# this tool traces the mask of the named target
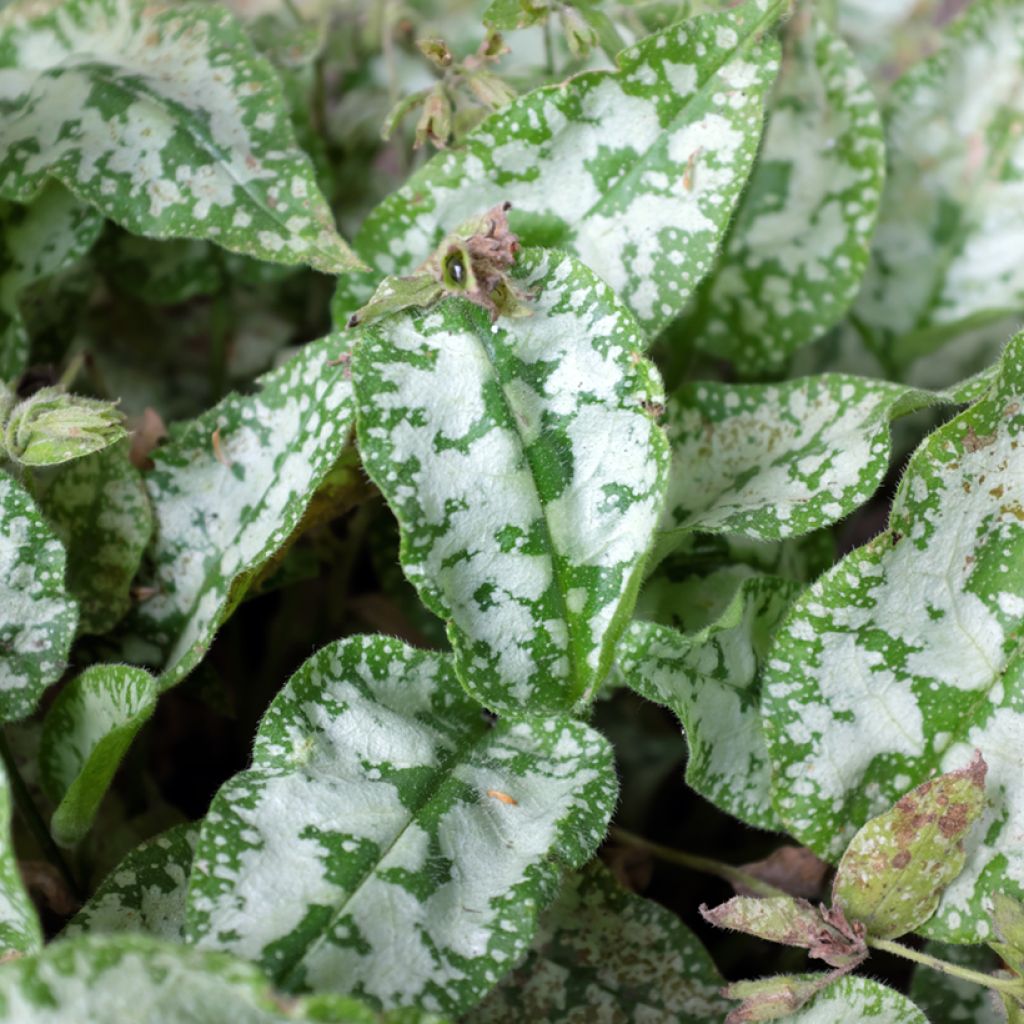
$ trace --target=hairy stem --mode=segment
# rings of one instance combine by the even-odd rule
[[[868,937],[866,941],[868,946],[915,962],[951,976],[955,977],[1004,993],[1020,997],[1024,996],[1024,979],[1016,978],[997,978],[983,972],[957,965],[890,940]]]

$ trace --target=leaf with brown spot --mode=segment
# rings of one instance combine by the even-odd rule
[[[959,875],[966,861],[963,841],[985,806],[984,788],[987,765],[978,752],[969,766],[927,781],[900,799],[892,809],[867,822],[854,836],[840,862],[833,887],[833,901],[850,919],[864,923],[869,935],[891,939],[919,927],[933,915],[943,891]]]
[[[782,975],[760,979],[737,981],[723,988],[722,992],[727,998],[743,1000],[741,1005],[732,1010],[726,1019],[725,1024],[744,1024],[774,1020],[791,1015],[807,1003],[820,991],[837,979],[836,971],[812,976]]]

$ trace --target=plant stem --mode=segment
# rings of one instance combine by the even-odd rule
[[[954,964],[890,940],[868,937],[866,941],[868,946],[918,963],[951,976],[1020,998],[1024,993],[1024,979],[1016,978],[997,978],[985,973]]]
[[[14,804],[26,826],[32,834],[44,854],[57,869],[77,900],[82,901],[82,893],[72,872],[60,849],[52,837],[48,827],[43,819],[19,770],[2,729],[0,729],[0,755],[6,768],[12,792]]]
[[[758,896],[765,897],[788,896],[784,891],[738,868],[713,859],[692,854],[652,842],[613,825],[609,833],[611,837],[622,843],[644,850],[665,861],[677,864],[687,868],[716,876],[736,886],[741,886]]]
[[[555,61],[553,33],[550,13],[545,20],[543,28],[544,44],[546,64],[546,70],[549,77],[554,77],[555,73]]]

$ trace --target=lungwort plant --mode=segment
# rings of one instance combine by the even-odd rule
[[[646,1024],[1024,1022],[1024,334],[1013,337],[1024,314],[1024,0],[166,0],[13,0],[0,10],[0,1023]]]

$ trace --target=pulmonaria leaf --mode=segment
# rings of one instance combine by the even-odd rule
[[[61,675],[65,667],[77,624],[77,606],[65,589],[66,552],[23,487],[8,475],[0,471],[0,722],[22,718],[32,712],[44,690]]]
[[[50,176],[55,177],[76,195],[134,233],[161,238],[206,238],[234,251],[281,263],[305,263],[331,274],[361,266],[336,231],[330,209],[318,188],[310,159],[297,147],[280,85],[272,66],[256,53],[240,25],[220,4],[188,3],[162,7],[135,0],[20,0],[0,14],[0,78],[3,82],[4,111],[0,121],[0,195],[27,203]]]
[[[341,284],[335,304],[336,322],[343,323],[365,300],[381,275],[406,275],[429,255],[442,237],[472,215],[503,201],[512,201],[511,226],[525,245],[557,246],[574,252],[620,294],[650,334],[680,312],[699,279],[708,271],[753,162],[761,132],[763,99],[777,70],[778,46],[769,31],[785,4],[770,0],[703,16],[650,37],[618,55],[619,70],[586,72],[561,83],[532,91],[499,110],[468,135],[461,149],[437,155],[369,215],[354,244],[375,273]]]
[[[614,1019],[664,1021],[679,1024],[701,1024],[720,1019],[728,1007],[717,991],[722,981],[713,961],[694,935],[677,917],[656,903],[624,890],[598,861],[569,878],[557,901],[542,916],[538,936],[526,957],[466,1019],[463,1024],[518,1024],[529,1019],[537,1024],[567,1024],[578,1021]]]
[[[48,796],[57,806],[51,821],[51,830],[56,842],[72,847],[87,833],[121,760],[135,736],[155,710],[158,693],[157,681],[145,670],[125,665],[99,664],[88,668],[62,689],[44,719],[39,758],[41,782]]]
[[[20,296],[26,287],[67,267],[86,253],[94,243],[104,221],[96,211],[78,201],[71,193],[55,182],[51,182],[25,206],[0,201],[0,382],[12,382],[27,368],[29,361],[29,338],[20,307]]]
[[[1024,824],[1020,779],[1024,770],[1024,723],[1019,704],[1024,671],[1019,639],[1024,617],[1024,484],[1020,440],[1024,427],[1024,335],[1006,349],[997,383],[986,397],[929,436],[912,457],[894,500],[888,530],[848,556],[803,594],[779,632],[765,670],[762,707],[776,786],[776,807],[792,834],[826,858],[839,855],[856,827],[894,803],[909,787],[942,772],[961,768],[978,749],[988,765],[987,808],[968,841],[966,869],[946,891],[926,931],[935,938],[975,943],[988,937],[987,900],[994,891],[1023,895],[1024,852],[1017,839]]]
[[[104,450],[127,436],[123,416],[114,403],[69,393],[61,386],[45,387],[15,404],[8,413],[0,442],[0,455],[22,466],[35,468],[58,465]]]
[[[256,575],[299,528],[313,495],[340,459],[351,434],[353,414],[347,363],[348,339],[336,333],[302,347],[292,361],[262,378],[260,391],[252,395],[233,394],[195,420],[171,426],[169,441],[151,454],[155,467],[144,476],[155,516],[155,533],[149,554],[153,573],[140,579],[146,596],[127,621],[134,633],[125,654],[162,666],[161,688],[177,683],[202,659],[216,631],[239,603]]]
[[[31,953],[43,947],[43,935],[39,920],[32,902],[25,889],[19,869],[11,832],[12,818],[12,798],[7,769],[0,760],[0,963],[14,955]]]
[[[783,39],[784,54],[759,157],[730,228],[717,268],[701,287],[679,332],[716,356],[730,359],[745,377],[778,371],[795,350],[815,339],[841,318],[856,296],[868,261],[870,241],[881,201],[885,156],[882,124],[874,94],[846,44],[806,2],[787,23]]]
[[[931,1024],[1007,1024],[1007,1014],[999,1007],[998,994],[971,981],[966,981],[929,968],[917,967],[913,973],[908,994],[927,1016]],[[1000,959],[986,947],[954,945],[929,942],[923,949],[927,954],[970,969],[990,973],[997,968]]]
[[[463,301],[449,300],[427,314],[404,313],[368,327],[357,344],[353,361],[360,448],[365,467],[391,504],[402,530],[402,563],[427,606],[450,623],[449,632],[464,685],[487,707],[512,714],[567,710],[591,697],[610,666],[615,641],[627,623],[662,500],[669,453],[653,415],[662,398],[657,372],[642,356],[642,338],[634,318],[590,269],[565,254],[526,250],[512,280],[533,295],[531,317],[496,321]]]
[[[934,912],[943,891],[960,874],[966,860],[965,841],[984,808],[986,764],[979,754],[969,766],[927,781],[900,799],[892,809],[866,823],[853,837],[839,864],[833,886],[833,901],[851,919],[862,923],[870,936],[893,939],[922,925]]]
[[[125,856],[63,930],[62,937],[72,938],[87,934],[140,933],[174,942],[184,942],[184,924],[187,885],[199,831],[198,824],[186,823],[174,827],[144,842]]]
[[[992,906],[991,918],[998,941],[989,939],[989,946],[1015,971],[1024,978],[1024,904],[1004,893],[994,892],[992,896]]]
[[[1024,299],[1024,211],[1018,198],[1024,181],[1024,91],[1017,85],[1024,68],[1024,9],[1013,0],[979,0],[947,30],[945,46],[935,56],[911,69],[893,90],[887,116],[889,171],[883,206],[874,242],[872,263],[854,311],[854,326],[884,362],[896,371],[971,325],[1018,314]],[[970,85],[983,79],[988,86],[982,91]]]
[[[792,1015],[810,1001],[814,996],[836,980],[835,972],[795,976],[791,975],[780,975],[731,983],[722,990],[727,999],[741,1000],[741,1005],[733,1009],[725,1019],[725,1024],[744,1024],[782,1019],[792,1019]]]
[[[348,992],[386,1009],[403,1006],[456,1014],[479,1000],[526,950],[535,932],[537,915],[555,894],[563,869],[585,864],[601,840],[615,801],[616,781],[609,744],[581,722],[563,717],[491,722],[461,688],[449,657],[409,648],[383,637],[357,637],[325,647],[305,663],[271,704],[256,737],[252,767],[221,787],[203,824],[189,886],[186,934],[202,948],[221,948],[253,960],[284,990]]]
[[[736,385],[714,382],[686,383],[668,398],[665,425],[672,449],[672,468],[659,548],[676,543],[690,530],[738,534],[760,540],[774,540],[804,534],[838,521],[870,498],[884,478],[890,463],[889,423],[894,418],[933,403],[960,399],[962,395],[914,391],[903,386],[844,374],[827,374],[769,385]]]
[[[113,628],[130,609],[130,587],[153,530],[153,514],[141,474],[129,460],[129,444],[126,440],[97,453],[60,466],[36,471],[30,479],[31,491],[40,508],[68,551],[67,588],[78,601],[80,610],[79,633],[102,634]]]
[[[617,653],[617,665],[627,684],[646,698],[670,708],[680,718],[687,740],[686,780],[688,785],[715,805],[756,827],[777,830],[780,822],[771,805],[770,763],[760,715],[761,672],[775,630],[801,586],[770,576],[751,576],[738,582],[729,571],[730,599],[709,624],[691,634],[650,622],[633,621],[621,640]],[[717,580],[701,580],[707,589],[715,589]]]

